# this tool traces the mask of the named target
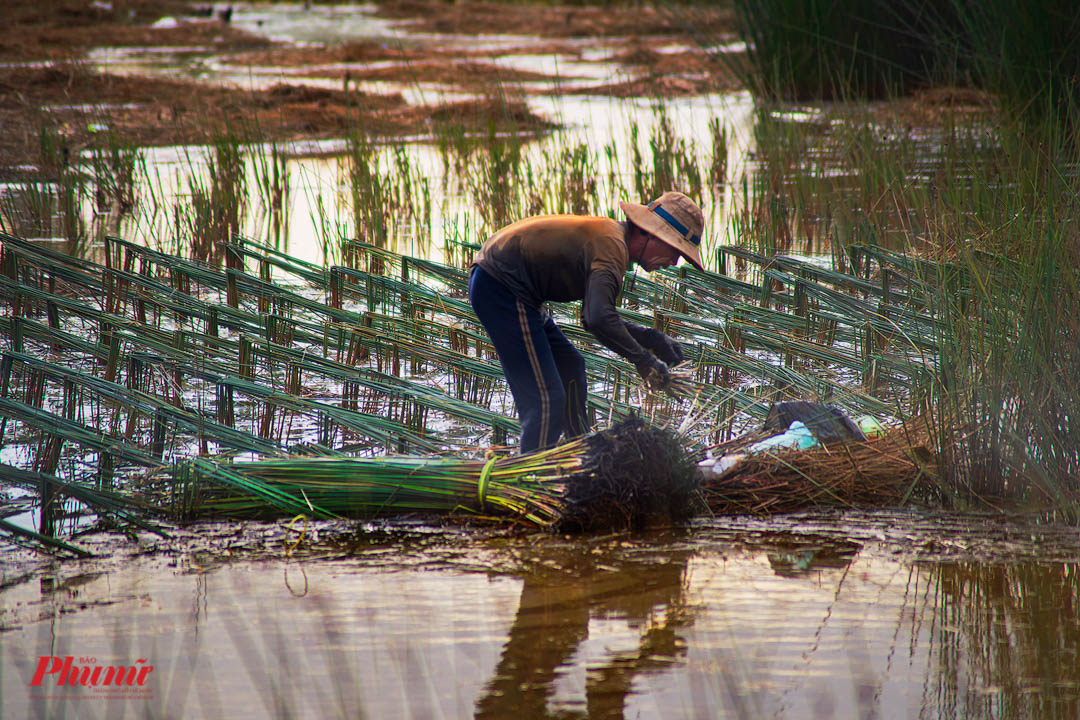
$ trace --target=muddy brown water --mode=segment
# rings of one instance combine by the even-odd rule
[[[104,555],[98,559],[59,564],[20,578],[21,568],[8,561],[0,597],[0,682],[4,717],[597,718],[942,718],[1076,718],[1080,709],[1079,539],[1075,530],[1017,519],[878,511],[804,514],[769,519],[712,518],[682,529],[604,536],[559,536],[404,522],[310,526],[298,544],[300,523],[199,525],[179,530],[172,540],[85,536],[82,543]],[[146,668],[143,685],[83,687],[57,683],[69,656],[72,668]]]

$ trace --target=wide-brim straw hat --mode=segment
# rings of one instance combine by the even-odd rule
[[[700,257],[700,245],[704,227],[704,219],[701,209],[688,197],[681,192],[669,191],[647,205],[620,201],[620,205],[630,222],[661,240],[675,249],[692,264],[699,269],[704,269]]]

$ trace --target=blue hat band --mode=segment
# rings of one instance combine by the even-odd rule
[[[701,237],[696,234],[691,234],[690,228],[688,228],[673,216],[661,205],[657,204],[656,206],[649,209],[660,217],[688,241],[695,246],[700,245]]]

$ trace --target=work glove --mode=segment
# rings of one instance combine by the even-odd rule
[[[683,351],[679,343],[665,334],[657,330],[634,325],[628,325],[628,330],[636,342],[652,352],[663,362],[669,366],[675,366],[681,363],[684,359]]]
[[[634,365],[647,387],[652,390],[662,390],[666,389],[670,386],[672,379],[666,363],[650,355],[646,355]]]

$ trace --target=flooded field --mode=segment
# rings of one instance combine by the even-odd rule
[[[1075,532],[991,517],[851,512],[795,515],[771,520],[714,519],[659,533],[579,537],[407,524],[311,525],[301,540],[298,525],[203,525],[179,531],[180,543],[145,537],[134,545],[101,535],[84,538],[91,548],[116,550],[112,558],[53,566],[30,577],[5,576],[0,596],[0,679],[5,717],[227,717],[242,711],[267,717],[538,718],[832,718],[1067,718],[1080,712],[1080,635],[1076,621],[1080,541]],[[33,683],[43,658],[71,658],[76,666],[153,666],[142,684],[122,688],[58,685],[59,662]]]
[[[181,17],[159,20],[162,32],[197,32],[190,45],[104,47],[89,51],[83,65],[59,70],[71,76],[35,78],[38,92],[91,85],[84,72],[111,77],[110,86],[83,103],[52,104],[41,142],[43,155],[63,151],[64,158],[26,157],[37,164],[64,164],[73,144],[82,147],[78,171],[45,184],[13,182],[0,191],[0,220],[22,237],[64,237],[94,257],[105,234],[198,256],[200,235],[238,232],[317,263],[342,261],[341,244],[350,238],[368,239],[409,254],[443,258],[448,244],[472,243],[524,207],[534,211],[609,210],[621,199],[686,181],[721,201],[705,204],[713,237],[724,238],[731,224],[724,198],[744,175],[752,145],[749,95],[717,92],[706,81],[721,68],[703,49],[672,39],[645,40],[636,60],[625,58],[617,37],[596,42],[558,35],[543,15],[520,17],[530,35],[429,31],[369,6],[282,5],[233,4],[230,24],[221,43],[206,41],[206,22]],[[665,173],[653,161],[649,142],[678,146],[685,155]],[[684,84],[665,92],[641,86],[613,95],[612,84],[640,82],[642,78],[675,78]],[[715,148],[709,119],[732,140]],[[604,14],[588,10],[581,21],[603,23]],[[140,138],[150,146],[134,146],[119,136]],[[163,91],[180,97],[175,103],[161,102]],[[677,14],[663,17],[667,25],[682,22]],[[204,127],[188,125],[203,113]],[[198,84],[172,88],[175,80]]]
[[[165,3],[50,1],[46,19],[1,46],[0,229],[0,717],[69,718],[1080,718],[1080,558],[1077,409],[1076,161],[1018,164],[986,91],[938,86],[885,102],[759,102],[737,82],[730,60],[746,52],[724,7],[605,8],[403,2],[352,5],[235,3],[202,11]],[[828,482],[801,465],[747,472],[743,484],[705,487],[686,525],[612,534],[553,532],[521,514],[496,517],[486,493],[495,457],[513,457],[519,424],[497,360],[466,299],[467,265],[477,245],[505,222],[536,213],[618,214],[619,200],[647,200],[675,187],[693,196],[705,210],[704,266],[628,275],[619,312],[678,337],[689,360],[688,398],[646,393],[629,365],[593,341],[572,304],[551,310],[587,359],[590,417],[600,429],[632,416],[675,430],[693,462],[763,423],[777,400],[817,400],[880,421],[904,441],[861,465],[853,454],[818,457]],[[399,489],[442,459],[467,491],[445,522],[412,508],[389,519],[335,520],[297,471],[294,486],[212,484],[248,461],[279,456],[403,460]],[[351,487],[342,516],[394,515],[396,496]],[[1013,252],[1039,235],[1074,243],[1027,262]]]

